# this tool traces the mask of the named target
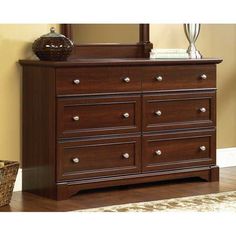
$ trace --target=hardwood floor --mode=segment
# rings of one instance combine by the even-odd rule
[[[190,196],[236,190],[236,167],[220,168],[220,182],[208,182],[198,179],[190,179],[170,181],[152,183],[118,187],[85,191],[81,192],[75,196],[68,200],[62,201],[56,201],[40,197],[29,193],[15,192],[13,194],[11,204],[0,208],[0,211],[4,212],[13,211],[42,212],[53,211],[71,211],[81,209],[99,207],[111,205],[158,200],[180,197]]]

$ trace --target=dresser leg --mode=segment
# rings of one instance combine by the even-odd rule
[[[71,186],[65,183],[61,184],[57,184],[57,193],[56,200],[60,201],[62,200],[66,200],[75,195],[81,190],[79,186],[77,185],[73,186],[73,185]]]
[[[215,166],[210,169],[209,178],[210,176],[209,180],[210,182],[219,181],[219,167],[217,166]]]
[[[199,176],[200,178],[206,181],[211,182],[219,181],[219,167],[217,166],[213,166],[206,172],[207,171],[202,172]]]
[[[56,200],[60,201],[61,200],[65,200],[69,198],[70,196],[68,190],[68,186],[65,184],[58,184],[57,187],[57,195]]]

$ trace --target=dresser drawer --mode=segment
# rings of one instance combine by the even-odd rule
[[[141,80],[140,76],[136,76],[135,68],[125,67],[92,67],[90,68],[62,68],[56,70],[56,89],[58,95],[83,94],[96,94],[105,93],[128,92],[133,92],[141,90]]]
[[[141,98],[140,96],[114,96],[112,97],[105,97],[101,98],[93,97],[71,99],[58,99],[57,110],[57,131],[58,137],[76,137],[89,135],[112,134],[120,133],[139,132],[141,131],[141,106],[140,102]]]
[[[215,112],[215,91],[211,92],[189,93],[166,94],[144,95],[143,100],[143,119],[142,119],[144,131],[155,131],[172,129],[185,128],[205,127],[210,126],[215,126],[216,115]]]
[[[171,134],[161,134],[149,136],[144,136],[143,140],[142,165],[142,171],[151,171],[172,169],[188,167],[196,166],[213,165],[216,163],[216,150],[215,131],[195,131],[193,132],[182,132]]]
[[[145,91],[173,90],[193,89],[216,88],[216,65],[191,65],[185,66],[178,65],[176,66],[156,66],[143,68],[142,77],[142,89]]]
[[[140,151],[141,153],[140,144],[140,137],[136,137],[120,138],[106,139],[102,139],[72,142],[66,142],[58,143],[57,147],[58,151],[57,168],[58,168],[57,177],[58,180],[74,179],[95,177],[106,176],[110,176],[140,172],[141,165],[140,164]]]

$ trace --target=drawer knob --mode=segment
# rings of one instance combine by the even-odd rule
[[[123,79],[124,82],[128,83],[132,80],[128,77],[127,77]]]
[[[159,156],[162,155],[162,151],[161,150],[157,150],[156,152],[155,150],[155,154]]]
[[[130,114],[129,116],[129,113],[124,113],[123,116],[125,118],[129,118]]]
[[[163,80],[163,77],[161,76],[157,76],[156,79],[159,83],[160,82]]]
[[[124,153],[123,156],[126,160],[127,159],[130,157],[128,153]]]
[[[79,121],[79,116],[74,116],[73,119],[75,121]]]
[[[78,79],[76,79],[72,82],[75,82],[73,83],[77,85],[80,84],[80,80]]]
[[[202,77],[200,78],[204,80],[207,79],[207,75],[205,74],[203,74],[199,77]]]
[[[200,146],[200,150],[203,151],[207,150],[206,149],[206,147],[204,146]]]
[[[205,113],[206,112],[206,108],[202,107],[201,109],[200,107],[200,112]]]
[[[74,158],[72,159],[73,163],[79,163],[80,159],[79,161],[79,158]]]
[[[162,114],[163,113],[159,110],[154,113],[158,116],[161,116]]]

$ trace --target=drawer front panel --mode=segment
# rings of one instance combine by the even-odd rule
[[[125,97],[120,97],[98,98],[91,97],[87,98],[67,99],[58,99],[58,113],[57,117],[58,123],[58,137],[70,137],[90,135],[105,134],[125,133],[132,132],[141,132],[141,117],[140,113],[141,108],[140,101],[140,96],[129,96]]]
[[[213,165],[216,163],[216,156],[215,131],[196,131],[194,132],[184,132],[172,134],[164,134],[149,136],[144,136],[143,143],[143,152],[142,171],[150,171],[174,169],[194,166]]]
[[[141,80],[140,76],[137,76],[134,68],[124,67],[95,67],[97,68],[90,67],[92,68],[69,68],[57,69],[56,74],[56,87],[58,95],[83,94],[94,94],[105,93],[128,92],[133,92],[141,90]]]
[[[63,143],[58,143],[58,154],[57,165],[58,169],[57,178],[59,180],[86,178],[94,177],[109,176],[132,173],[136,173],[140,172],[140,150],[140,137],[129,137],[127,138],[101,139],[90,141],[67,142]]]
[[[215,88],[216,86],[216,65],[197,65],[199,66],[192,65],[184,66],[161,66],[149,67],[143,68],[142,85],[143,90],[146,91],[172,90],[194,89]]]
[[[202,92],[200,93],[188,93],[153,95],[145,95],[143,98],[143,127],[144,131],[153,131],[183,128],[205,127],[210,126],[215,126],[216,115],[215,112],[215,92]]]

